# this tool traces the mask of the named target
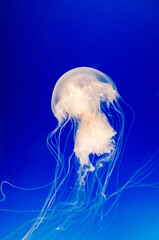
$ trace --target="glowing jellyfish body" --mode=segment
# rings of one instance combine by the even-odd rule
[[[101,111],[100,103],[105,101],[108,109],[111,104],[112,106],[114,101],[117,102],[119,95],[113,83],[108,76],[94,69],[85,67],[81,67],[72,70],[63,75],[58,81],[54,89],[52,97],[52,110],[55,116],[58,120],[60,126],[67,118],[72,118],[77,125],[77,130],[75,134],[75,142],[74,151],[80,162],[81,167],[79,171],[79,175],[80,183],[84,183],[84,177],[88,171],[94,171],[94,167],[89,159],[89,154],[96,154],[99,156],[103,154],[107,154],[106,161],[109,161],[115,150],[115,144],[114,137],[116,133],[112,126],[110,124],[108,120],[106,115]],[[85,166],[85,172],[82,178],[81,172]]]
[[[88,229],[95,220],[101,228],[106,228],[110,225],[114,215],[113,209],[116,209],[118,199],[122,191],[130,187],[143,186],[150,186],[158,188],[159,182],[145,184],[144,180],[158,168],[159,150],[155,150],[149,158],[144,160],[136,171],[132,175],[129,180],[120,187],[118,182],[119,170],[123,151],[121,154],[123,140],[124,124],[124,114],[118,102],[120,96],[113,81],[106,74],[91,68],[81,67],[72,70],[63,75],[56,84],[52,95],[51,106],[53,113],[58,121],[57,127],[48,136],[47,141],[48,147],[56,161],[54,175],[54,179],[50,184],[33,189],[27,189],[16,186],[8,182],[2,181],[0,189],[3,196],[2,202],[6,199],[3,189],[3,185],[7,184],[20,190],[35,190],[44,188],[49,185],[52,185],[43,207],[38,216],[22,226],[25,230],[26,224],[32,224],[29,231],[22,238],[18,236],[13,239],[32,239],[36,240],[43,239],[47,240],[62,239],[76,240],[79,239],[89,239],[84,236],[88,233]],[[12,239],[16,234],[20,233],[21,228],[16,231],[3,239]]]
[[[74,222],[83,222],[85,228],[89,223],[88,219],[97,214],[99,210],[107,200],[106,191],[109,181],[121,150],[123,136],[124,118],[123,112],[118,103],[119,95],[115,85],[109,77],[100,71],[86,67],[81,67],[69,71],[58,80],[53,91],[51,103],[51,107],[54,114],[58,121],[57,129],[50,133],[47,140],[49,148],[57,162],[55,173],[55,177],[49,195],[39,216],[30,230],[23,239],[29,239],[30,235],[39,238],[35,230],[40,228],[39,233],[48,231],[48,227],[45,227],[44,221],[48,221],[47,226],[52,226],[48,239],[52,239],[53,229],[58,230],[63,230],[67,228]],[[67,146],[70,136],[70,131],[67,137],[62,133],[70,121],[72,123],[71,128],[73,132],[73,138],[69,141],[73,141],[73,148],[72,152],[69,156],[65,157],[65,153],[69,150]],[[69,182],[74,182],[67,192],[68,198],[62,201],[65,189],[69,186]],[[61,141],[65,141],[65,145],[62,151]],[[102,213],[101,219],[106,213]],[[111,193],[109,198],[115,193]],[[73,174],[74,180],[71,179]]]

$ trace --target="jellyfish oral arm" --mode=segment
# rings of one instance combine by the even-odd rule
[[[86,121],[81,121],[78,128],[76,136],[75,146],[74,150],[76,155],[80,160],[80,164],[82,165],[86,164],[86,165],[90,166],[90,171],[94,171],[94,168],[89,161],[89,157],[87,157],[91,154],[96,154],[99,156],[103,154],[108,153],[109,154],[112,150],[113,152],[115,147],[114,144],[113,137],[114,137],[116,133],[112,127],[110,125],[106,117],[105,117],[101,114],[100,115],[99,112],[97,116],[93,116]]]

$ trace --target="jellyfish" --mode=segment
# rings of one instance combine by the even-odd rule
[[[58,81],[53,91],[51,105],[53,114],[58,119],[58,128],[63,126],[68,120],[73,120],[75,128],[76,128],[74,136],[74,147],[73,151],[78,159],[80,167],[79,166],[77,184],[80,188],[85,185],[86,181],[85,180],[88,172],[95,172],[102,167],[104,162],[109,162],[110,164],[104,184],[103,188],[101,190],[101,194],[104,194],[107,183],[113,169],[115,162],[115,158],[117,151],[115,137],[117,133],[108,120],[107,116],[101,108],[101,102],[105,102],[108,112],[111,106],[121,115],[121,124],[123,124],[123,119],[124,117],[118,104],[119,95],[115,86],[111,79],[106,75],[101,72],[91,68],[85,67],[81,67],[72,70],[63,75]],[[99,157],[97,162],[91,161],[89,156],[92,154]]]
[[[98,215],[99,210],[107,199],[107,188],[121,151],[123,138],[124,124],[124,115],[119,103],[120,96],[114,83],[107,75],[95,69],[87,67],[80,67],[71,70],[64,74],[57,82],[52,93],[51,106],[52,111],[58,122],[57,126],[54,131],[50,133],[47,139],[48,147],[56,160],[56,166],[54,180],[51,190],[40,215],[30,230],[23,239],[30,239],[29,236],[37,236],[33,234],[41,225],[45,226],[45,221],[49,222],[53,233],[53,228],[57,231],[67,229],[73,222],[77,222],[77,219],[83,222],[85,221],[85,226],[89,223],[88,219],[92,219],[92,217]],[[73,143],[72,150],[69,144],[70,138]],[[66,190],[66,186],[70,186],[70,190]],[[44,231],[45,227],[41,230],[40,232]]]
[[[84,233],[85,239],[88,239],[86,235],[90,226],[95,223],[102,229],[106,229],[111,223],[114,217],[118,204],[118,200],[122,191],[132,187],[145,186],[158,187],[158,182],[145,185],[144,180],[155,170],[159,168],[158,160],[159,152],[155,150],[151,156],[143,161],[139,167],[123,185],[119,187],[119,170],[127,138],[124,139],[124,129],[125,119],[124,114],[119,102],[123,103],[133,111],[131,107],[126,104],[120,96],[114,83],[107,75],[93,68],[85,67],[78,67],[67,72],[58,80],[53,90],[51,101],[51,106],[52,112],[57,121],[57,127],[47,136],[47,145],[56,162],[52,182],[39,188],[39,189],[51,185],[50,191],[47,197],[42,209],[36,218],[25,224],[24,229],[28,223],[30,228],[21,239],[23,240],[30,239],[64,239],[81,239],[81,234]],[[5,197],[2,187],[5,182],[1,183],[1,194]],[[27,189],[18,188],[22,190],[31,190]],[[18,187],[7,183],[13,187]],[[129,128],[130,131],[132,123]],[[129,132],[125,135],[128,136]]]

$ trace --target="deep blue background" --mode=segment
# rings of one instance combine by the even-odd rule
[[[46,184],[52,180],[55,163],[46,146],[46,137],[55,127],[57,123],[51,112],[51,96],[54,85],[60,76],[67,71],[75,67],[86,66],[95,68],[109,75],[115,83],[121,96],[135,110],[135,119],[126,147],[122,165],[122,179],[128,179],[155,144],[158,144],[159,124],[159,0],[153,0],[84,0],[77,1],[71,0],[18,0],[14,1],[8,0],[0,0],[0,24],[1,28],[0,47],[1,54],[0,75],[0,181],[6,180],[17,186],[26,187],[36,187]],[[141,188],[126,191],[121,196],[115,219],[109,229],[104,233],[106,238],[110,240],[139,240],[159,240],[159,189]],[[49,189],[43,190],[42,194],[37,192],[28,193],[16,190],[8,186],[4,187],[7,199],[1,204],[0,208],[5,208],[21,210],[26,209],[41,209]],[[0,220],[0,226],[6,234],[19,225],[22,220],[26,220],[28,216],[2,213]],[[127,122],[129,126],[132,119],[132,112],[125,112]],[[152,177],[159,182],[159,176],[156,172]],[[13,218],[17,217],[17,225]]]

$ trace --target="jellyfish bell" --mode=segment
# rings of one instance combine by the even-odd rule
[[[76,156],[79,160],[80,164],[80,168],[78,172],[80,184],[84,183],[84,179],[88,171],[94,171],[95,168],[89,159],[89,154],[95,154],[98,156],[105,154],[107,154],[107,161],[115,150],[115,144],[114,137],[116,134],[116,132],[111,125],[108,120],[107,116],[102,112],[101,107],[101,102],[105,102],[108,108],[116,102],[119,97],[119,95],[114,83],[107,75],[95,69],[86,67],[80,67],[71,70],[64,74],[57,82],[53,91],[51,105],[53,113],[58,120],[60,126],[68,119],[73,119],[74,123],[77,125],[77,129],[75,135],[74,151]],[[83,175],[83,169],[85,170]]]
[[[115,86],[111,79],[105,74],[95,69],[86,67],[80,67],[71,70],[64,74],[57,82],[53,91],[51,103],[51,107],[54,114],[60,123],[68,116],[74,118],[83,114],[84,114],[83,118],[89,115],[89,114],[95,112],[93,111],[98,111],[99,107],[99,101],[106,101],[109,108],[109,104],[116,100],[119,95]]]

